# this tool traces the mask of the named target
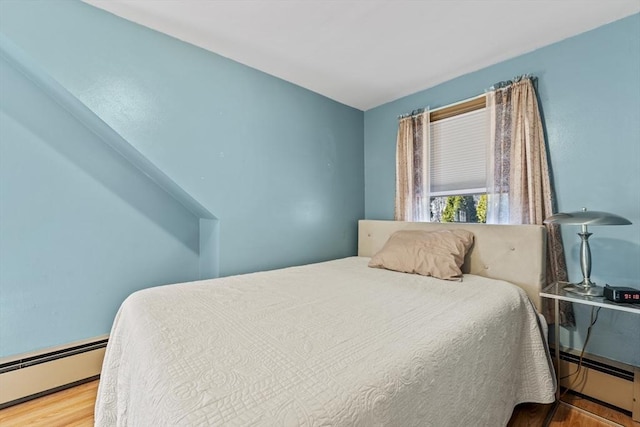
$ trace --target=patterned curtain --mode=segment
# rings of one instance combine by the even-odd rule
[[[419,113],[400,118],[397,137],[396,164],[396,186],[395,209],[395,219],[401,221],[430,221],[430,207],[429,186],[427,170],[428,161],[429,111],[425,109]]]
[[[491,122],[491,131],[488,176],[488,202],[487,223],[534,224],[542,225],[544,220],[554,213],[554,202],[545,141],[541,117],[534,87],[530,77],[524,76],[513,82],[504,82],[496,85],[497,88],[487,94],[487,106]],[[562,240],[559,227],[555,225],[547,225],[547,283],[558,281],[567,281],[567,271]],[[571,303],[561,301],[560,323],[565,326],[573,326],[575,322]],[[549,323],[555,322],[550,305],[545,298],[543,311]]]

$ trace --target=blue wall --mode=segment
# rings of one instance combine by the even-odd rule
[[[119,155],[2,58],[0,60],[0,357],[95,336],[107,333],[118,305],[132,291],[148,286],[197,279],[199,271],[199,221],[195,216]]]
[[[0,1],[0,32],[182,188],[219,219],[219,274],[226,275],[348,256],[356,253],[356,221],[364,216],[363,113],[276,78],[124,20],[77,1]],[[127,198],[90,176],[105,149],[88,145],[78,126],[51,118],[64,114],[53,106],[27,121],[9,110],[39,111],[41,99],[21,95],[35,88],[16,88],[3,82],[2,106],[3,116],[2,153],[2,211],[0,283],[3,303],[7,294],[20,303],[2,308],[0,354],[9,355],[108,332],[115,310],[127,293],[140,287],[197,278],[197,236],[191,220],[171,219],[159,229],[153,218],[121,218],[107,213],[128,209],[163,216],[156,205],[146,202],[146,190],[135,190],[135,197]],[[30,260],[27,252],[14,250],[23,239],[23,233],[13,230],[29,226],[74,236],[73,240],[60,242],[50,231],[38,233],[42,253],[56,253],[47,266]],[[49,319],[40,313],[50,311],[63,322],[86,324],[75,328],[60,324],[35,334]],[[114,165],[113,169],[113,173],[99,179],[115,181],[123,188],[136,185]],[[69,146],[62,157],[75,157],[71,163],[48,161],[62,141]],[[158,240],[169,237],[179,242],[183,233],[188,234],[188,255],[182,253],[184,245]],[[48,178],[27,180],[29,163]],[[99,316],[90,315],[92,298],[106,306]],[[3,63],[3,79],[17,78],[15,70]],[[79,160],[74,151],[81,145],[90,154]],[[177,268],[183,255],[191,262],[186,271]],[[141,273],[127,274],[129,264],[137,265]],[[47,193],[47,204],[30,195]],[[10,268],[4,259],[5,253],[17,261]],[[51,183],[64,180],[74,184],[51,187]],[[80,200],[91,215],[76,210]],[[104,197],[92,187],[107,187]],[[83,280],[69,281],[71,272]],[[147,228],[159,234],[148,238]],[[11,100],[4,96],[10,86]],[[22,161],[22,168],[10,167]]]
[[[592,247],[593,263],[592,277],[599,284],[607,283],[640,288],[640,15],[635,15],[594,30],[478,71],[365,112],[365,212],[368,219],[393,219],[395,156],[395,143],[398,115],[426,106],[435,108],[480,94],[497,82],[527,73],[537,76],[539,95],[545,120],[559,211],[573,211],[585,206],[591,209],[614,212],[631,220],[634,225],[615,227],[593,227]],[[587,351],[640,366],[640,319],[634,315],[602,310]],[[563,232],[571,279],[580,279],[577,229],[565,226]],[[579,347],[586,334],[585,326],[590,310],[577,305],[576,312],[579,329],[562,335],[563,344]]]

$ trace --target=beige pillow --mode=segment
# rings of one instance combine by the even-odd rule
[[[412,273],[448,280],[462,280],[461,268],[466,254],[473,243],[473,234],[467,230],[457,229],[453,230],[428,231],[412,230],[404,230],[395,232],[388,240],[382,249],[372,257],[369,263],[369,267],[382,268],[401,272]]]

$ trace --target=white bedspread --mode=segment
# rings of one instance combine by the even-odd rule
[[[462,282],[453,282],[365,267],[369,258],[352,258],[268,272],[147,289],[133,294],[122,304],[113,326],[102,371],[95,414],[97,426],[203,426],[236,425],[317,426],[504,426],[509,419],[514,405],[524,401],[546,403],[554,401],[554,381],[537,318],[524,292],[514,285],[467,274]]]

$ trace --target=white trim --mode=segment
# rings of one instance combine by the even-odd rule
[[[486,188],[474,188],[472,189],[464,189],[460,190],[450,191],[430,192],[430,197],[437,197],[452,196],[465,195],[478,194],[482,194],[487,192]]]
[[[486,93],[482,93],[482,94],[475,96],[462,100],[449,104],[433,109],[429,109],[429,113],[437,112],[437,111],[448,108],[480,98],[486,96]]]
[[[423,190],[423,201],[422,212],[426,217],[421,218],[422,221],[431,222],[431,181],[430,177],[431,151],[431,126],[430,115],[431,111],[427,108],[425,109],[426,115],[425,122],[426,120],[425,133],[423,141],[423,163],[422,168]]]

